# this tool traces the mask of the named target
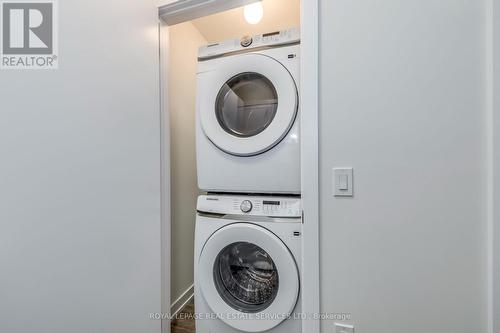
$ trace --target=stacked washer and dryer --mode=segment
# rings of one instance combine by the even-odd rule
[[[295,333],[301,332],[300,276],[301,258],[302,208],[300,196],[300,146],[299,115],[300,32],[297,28],[282,31],[227,41],[202,47],[199,51],[197,81],[197,163],[199,188],[208,193],[198,198],[195,240],[195,289],[196,329],[197,333],[280,332]]]

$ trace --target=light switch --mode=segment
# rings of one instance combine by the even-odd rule
[[[339,190],[343,190],[345,191],[349,189],[348,183],[348,179],[349,179],[347,174],[340,174],[339,177]]]
[[[337,323],[335,323],[335,333],[354,333],[354,326],[350,325],[341,324]]]
[[[353,197],[353,168],[333,168],[333,187],[334,195],[336,196]]]

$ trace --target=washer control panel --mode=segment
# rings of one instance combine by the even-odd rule
[[[221,195],[202,195],[198,197],[197,210],[200,212],[230,215],[244,215],[257,216],[280,217],[301,217],[302,208],[301,203],[301,199],[297,197],[278,197],[274,196],[270,197],[258,196],[243,196]]]
[[[198,60],[206,60],[226,55],[228,55],[260,48],[266,48],[277,47],[299,43],[300,41],[300,28],[291,28],[289,29],[251,36],[244,36],[238,39],[228,40],[200,47],[198,51]]]

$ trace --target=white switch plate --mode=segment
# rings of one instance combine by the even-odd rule
[[[353,197],[353,168],[333,168],[333,190],[334,196],[345,197]]]
[[[337,323],[335,323],[335,333],[354,333],[354,326],[350,325],[341,324]]]

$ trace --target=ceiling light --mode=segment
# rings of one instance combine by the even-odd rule
[[[244,9],[244,16],[246,20],[249,24],[256,24],[260,22],[263,16],[263,9],[262,2],[259,1],[245,6]]]

